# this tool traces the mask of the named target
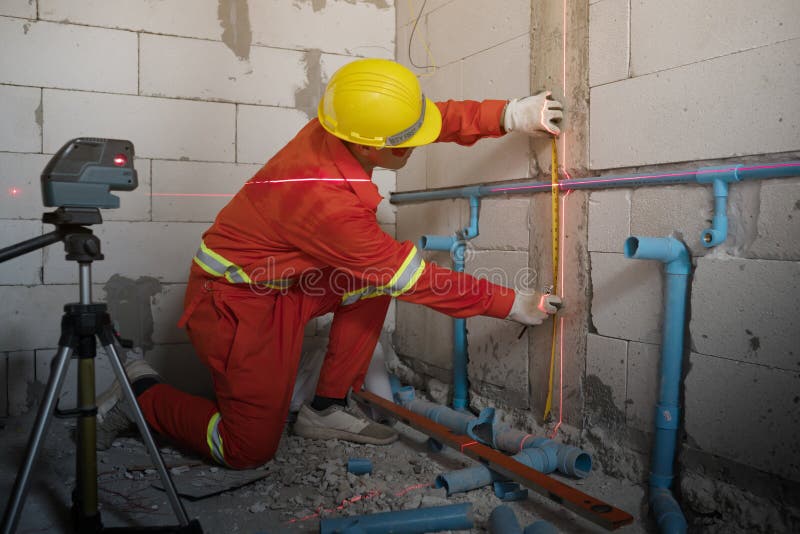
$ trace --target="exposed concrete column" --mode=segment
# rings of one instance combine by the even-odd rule
[[[560,163],[572,177],[586,175],[588,151],[588,0],[561,2],[532,0],[531,91],[551,90],[554,97],[565,105],[565,117],[558,143]],[[561,203],[564,213],[560,256],[564,266],[559,276],[566,282],[563,350],[564,402],[563,421],[580,427],[583,408],[582,384],[585,372],[586,343],[589,321],[589,259],[586,251],[587,233],[588,193],[574,191]],[[530,267],[538,273],[537,286],[549,285],[552,279],[551,226],[551,195],[540,194],[532,197],[530,219]],[[552,327],[549,321],[530,334],[530,358],[531,408],[535,417],[540,421],[545,405],[549,379]],[[551,148],[550,141],[535,139],[531,141],[542,179],[550,175]],[[560,366],[558,359],[561,350],[557,345],[552,406],[553,417],[557,420],[559,415]],[[563,46],[566,32],[566,54]]]

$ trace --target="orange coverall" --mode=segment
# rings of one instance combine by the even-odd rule
[[[200,454],[234,468],[254,467],[271,459],[278,445],[286,419],[297,372],[305,326],[310,319],[333,311],[329,343],[315,394],[342,399],[350,389],[361,387],[392,297],[428,306],[456,318],[483,315],[506,318],[514,300],[514,290],[425,262],[411,241],[399,243],[380,229],[374,213],[382,197],[368,175],[341,140],[326,132],[314,118],[236,194],[204,235],[191,269],[180,326],[185,326],[199,358],[211,369],[217,402],[186,394],[165,383],[149,388],[137,398],[150,426]],[[471,145],[481,138],[502,136],[500,117],[506,101],[437,103],[444,120],[439,140]]]

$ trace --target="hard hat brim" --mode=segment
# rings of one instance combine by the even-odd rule
[[[439,137],[442,126],[442,117],[438,107],[430,99],[426,98],[425,115],[423,122],[419,130],[410,138],[406,141],[396,145],[392,145],[392,148],[400,148],[421,146],[432,143]]]

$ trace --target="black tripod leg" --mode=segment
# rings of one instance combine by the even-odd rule
[[[53,416],[55,405],[67,372],[69,360],[72,352],[71,348],[67,346],[61,346],[55,357],[53,366],[48,382],[27,446],[27,453],[18,473],[11,496],[6,507],[2,525],[2,534],[10,534],[15,531],[29,486],[29,480],[31,472],[40,451],[43,440]]]
[[[172,506],[174,512],[179,521],[181,527],[189,526],[189,518],[181,502],[161,456],[135,397],[134,393],[128,380],[113,342],[107,344],[103,345],[127,403],[132,409],[135,421],[152,461],[160,476],[163,485]]]

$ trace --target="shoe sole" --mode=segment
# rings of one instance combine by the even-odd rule
[[[304,438],[317,439],[339,439],[351,442],[376,445],[387,445],[392,443],[398,439],[398,435],[396,433],[392,436],[385,438],[375,438],[336,429],[327,428],[316,426],[305,425],[300,422],[296,422],[293,427],[293,433]]]

